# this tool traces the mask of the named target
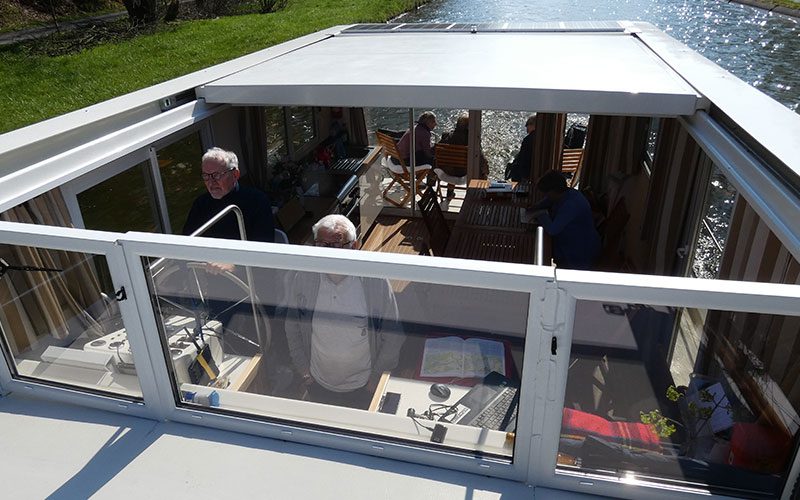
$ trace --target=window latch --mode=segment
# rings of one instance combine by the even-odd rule
[[[119,302],[123,301],[127,299],[127,295],[124,287],[123,285],[120,289],[115,292],[115,300]]]
[[[554,335],[551,339],[551,355],[555,356],[557,353],[557,339]]]

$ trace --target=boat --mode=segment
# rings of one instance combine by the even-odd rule
[[[370,24],[336,26],[0,136],[0,347],[0,374],[4,493],[15,498],[240,496],[282,498],[570,497],[577,495],[640,498],[747,497],[796,498],[798,480],[800,275],[800,117],[646,22],[610,22]],[[367,383],[371,398],[364,407],[313,400],[294,362],[287,319],[308,311],[297,299],[298,282],[343,275],[387,294],[376,323],[359,323],[396,339],[387,368]],[[535,111],[536,132],[530,179],[550,170],[571,171],[570,183],[591,201],[603,239],[602,261],[592,270],[566,269],[549,259],[549,238],[530,221],[536,186],[480,180],[481,124],[494,112],[520,118]],[[271,192],[280,238],[272,242],[212,238],[180,232],[191,203],[203,191],[199,158],[212,145],[237,152],[243,182]],[[468,113],[471,137],[462,154],[464,181],[435,176],[414,157],[402,166],[376,134],[386,108],[412,124],[420,112],[431,109]],[[312,224],[330,212],[353,220],[362,250],[315,246]],[[364,312],[328,311],[334,318],[360,322]],[[434,188],[436,179],[457,186],[455,199]],[[208,263],[231,263],[230,271],[210,274]],[[586,117],[585,139],[581,127],[566,126]]]

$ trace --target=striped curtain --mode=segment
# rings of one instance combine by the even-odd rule
[[[710,350],[726,362],[725,367],[740,384],[750,385],[761,401],[756,401],[756,406],[761,406],[762,418],[772,425],[792,433],[798,430],[800,422],[790,422],[779,408],[785,403],[780,399],[784,395],[796,412],[800,411],[800,356],[800,317],[718,311],[709,311],[705,325]],[[735,206],[720,268],[720,279],[767,282],[800,285],[800,263],[782,244],[742,196],[738,196]],[[783,394],[770,394],[766,391],[773,382]]]
[[[691,215],[691,203],[698,190],[697,182],[701,172],[711,168],[711,161],[685,129],[676,119],[661,119],[659,130],[641,236],[643,253],[635,264],[644,273],[663,275],[682,275],[682,263],[677,254],[679,248],[686,244],[684,228],[693,222],[688,220]]]
[[[607,192],[609,175],[616,174],[633,175],[640,171],[646,150],[648,130],[650,117],[592,115],[589,120],[583,168],[580,177],[580,185],[582,189],[588,186],[596,195],[602,195]]]
[[[75,331],[85,331],[92,335],[102,334],[99,323],[85,311],[91,306],[101,300],[101,290],[92,255],[80,253],[1,244],[0,256],[12,265],[44,267],[64,270],[59,273],[10,271],[0,279],[0,323],[15,354],[33,345],[39,336],[48,335],[60,339]],[[53,190],[0,214],[0,219],[11,222],[71,227],[71,223],[64,201],[59,190]]]
[[[349,140],[352,144],[360,146],[365,146],[369,145],[368,131],[367,128],[363,108],[349,108],[349,125],[351,134]]]
[[[536,118],[536,126],[534,136],[533,152],[530,179],[533,184],[543,175],[550,170],[560,170],[560,166],[565,132],[566,114],[546,113],[537,113]],[[532,190],[533,195],[528,198],[532,206],[542,198],[542,194]]]

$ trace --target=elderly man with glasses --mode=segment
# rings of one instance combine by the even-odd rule
[[[298,272],[291,282],[288,295],[288,309],[285,326],[290,356],[296,373],[300,376],[302,387],[306,389],[305,398],[318,403],[367,409],[382,373],[396,367],[404,339],[399,320],[396,300],[388,280],[337,274]],[[346,249],[357,249],[356,229],[351,221],[342,215],[327,215],[312,227],[316,246]]]
[[[238,181],[240,176],[237,157],[235,153],[214,147],[208,150],[202,157],[201,176],[207,190],[194,201],[183,229],[183,234],[189,235],[226,207],[234,204],[242,210],[247,239],[253,241],[274,242],[274,223],[270,201],[266,194],[254,188],[240,185]],[[207,230],[202,236],[231,239],[241,239],[235,214],[230,213]]]

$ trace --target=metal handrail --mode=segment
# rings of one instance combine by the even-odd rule
[[[193,232],[189,236],[193,237],[201,235],[222,218],[231,212],[235,214],[237,221],[241,241],[247,241],[246,229],[245,229],[243,213],[238,206],[231,204],[223,209]],[[253,290],[253,283],[252,272],[249,266],[245,266],[248,290],[257,337],[259,341],[259,346],[264,346],[261,329],[257,318],[256,297]],[[150,267],[151,270],[162,263],[166,258],[160,258],[153,263]],[[154,279],[160,270],[150,274]]]
[[[542,226],[537,226],[536,230],[535,247],[535,265],[543,265],[544,253],[544,231]]]
[[[235,213],[239,229],[241,240],[247,241],[245,226],[244,228],[243,214],[238,206],[232,204],[226,207],[189,235],[190,236],[197,236],[203,233],[223,217],[232,211]],[[151,271],[164,262],[167,258],[159,258],[150,265],[151,275],[154,279],[160,271],[160,270],[153,272]]]

